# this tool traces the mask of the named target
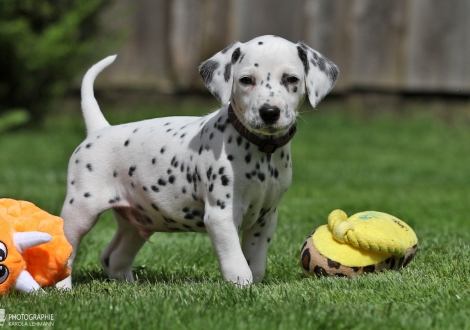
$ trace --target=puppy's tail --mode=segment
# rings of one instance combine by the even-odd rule
[[[113,63],[117,55],[113,55],[105,58],[91,67],[86,73],[83,79],[81,89],[81,105],[87,131],[87,135],[89,135],[93,132],[102,128],[110,125],[102,113],[94,95],[93,86],[95,79],[100,72],[112,63]]]

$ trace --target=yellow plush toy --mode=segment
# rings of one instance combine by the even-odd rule
[[[308,237],[301,250],[301,263],[304,273],[308,275],[320,275],[327,276],[331,275],[351,277],[355,275],[390,269],[398,269],[405,266],[413,259],[418,247],[418,240],[413,230],[403,221],[391,215],[382,212],[370,211],[358,213],[348,218],[345,212],[341,210],[335,210],[328,216],[328,225],[320,226]]]
[[[70,272],[67,262],[72,252],[71,246],[67,241],[63,232],[63,220],[59,217],[51,215],[29,202],[10,199],[0,199],[0,296],[14,288],[19,291],[28,293],[38,290],[45,286],[51,286],[68,276]]]

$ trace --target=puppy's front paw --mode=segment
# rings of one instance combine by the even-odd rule
[[[253,278],[252,273],[247,264],[246,267],[237,267],[231,270],[228,270],[222,271],[225,278],[227,280],[235,284],[240,287],[249,285],[253,283]]]

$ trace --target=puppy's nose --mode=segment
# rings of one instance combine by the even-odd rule
[[[260,116],[264,122],[268,124],[272,124],[274,123],[279,119],[280,115],[280,110],[278,107],[269,105],[269,104],[264,103],[266,104],[262,105],[259,111]]]

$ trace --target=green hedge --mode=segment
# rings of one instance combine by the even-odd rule
[[[45,116],[52,102],[65,93],[79,70],[90,63],[90,54],[94,53],[97,46],[100,28],[98,18],[101,11],[112,0],[1,0],[0,5],[0,115],[13,109],[24,109],[29,113],[33,123],[39,123]]]

